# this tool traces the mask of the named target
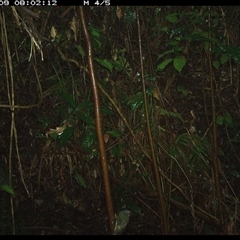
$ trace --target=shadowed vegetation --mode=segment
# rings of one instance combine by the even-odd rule
[[[85,7],[85,14],[93,49],[94,68],[98,84],[107,157],[114,208],[116,212],[126,208],[132,212],[125,234],[162,234],[164,226],[161,220],[166,213],[169,234],[239,234],[239,219],[240,145],[239,78],[240,48],[239,7],[198,7],[194,6],[168,7],[138,7],[138,13],[135,7],[106,6],[102,7]],[[96,131],[92,88],[89,76],[86,45],[79,16],[75,7],[6,7],[0,9],[1,45],[0,70],[1,74],[0,99],[0,188],[0,234],[108,234],[106,205],[99,156],[98,141]],[[164,213],[159,202],[157,175],[159,176],[166,208]],[[155,158],[158,166],[153,165]]]

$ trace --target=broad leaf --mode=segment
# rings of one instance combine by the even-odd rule
[[[166,60],[162,62],[162,63],[157,66],[157,70],[161,70],[165,69],[166,66],[171,62],[172,62],[172,59],[166,59]]]
[[[185,65],[186,65],[186,58],[183,56],[177,56],[173,61],[174,68],[180,73]]]

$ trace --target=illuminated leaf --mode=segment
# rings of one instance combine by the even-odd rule
[[[174,68],[180,73],[185,65],[186,65],[186,58],[183,56],[177,56],[173,61]]]

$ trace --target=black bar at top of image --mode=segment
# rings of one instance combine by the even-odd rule
[[[120,6],[142,6],[143,3],[145,3],[146,6],[151,5],[156,5],[156,1],[150,0],[145,1],[147,2],[143,2],[140,3],[135,0],[80,0],[76,1],[70,0],[69,1],[63,0],[58,0],[59,5],[68,5],[77,6],[75,5],[82,6]]]
[[[59,6],[59,3],[63,1],[55,0],[1,0],[0,3],[1,6],[11,6],[22,7],[20,6],[26,7],[39,6]]]
[[[147,5],[145,6],[152,5],[156,5],[156,1],[150,0],[145,1],[147,2],[142,2],[140,3],[135,0],[81,0],[83,4],[81,5],[85,5],[89,3],[89,6],[142,6]],[[142,4],[145,3],[144,5]]]
[[[76,1],[72,0],[65,1],[67,0],[2,0],[0,3],[1,6],[23,6],[27,7],[36,6],[96,6],[97,7],[106,6],[149,6],[153,5],[156,6],[156,1],[150,0],[145,1],[140,3],[135,0],[84,0],[80,0]]]
[[[103,0],[82,0],[85,6],[87,1],[87,4],[89,1],[89,6],[140,6],[144,3],[143,2],[139,3],[135,0]],[[146,5],[156,5],[156,1],[150,0],[148,0],[146,3]]]

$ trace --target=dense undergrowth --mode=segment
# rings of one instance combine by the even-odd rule
[[[91,7],[85,9],[94,53],[94,67],[99,86],[104,137],[107,154],[114,206],[116,212],[125,207],[132,211],[126,234],[162,234],[161,215],[152,160],[154,154],[157,158],[159,175],[161,179],[167,214],[169,234],[239,234],[239,186],[240,173],[239,144],[240,140],[239,85],[239,7],[191,7],[139,7],[140,34],[142,53],[139,53],[139,41],[136,8],[108,6],[103,8]],[[30,12],[21,7],[9,8],[1,9],[1,50],[0,69],[2,76],[0,100],[0,143],[1,163],[0,234],[107,234],[106,204],[104,198],[91,85],[89,80],[86,48],[79,19],[75,7],[31,7]],[[152,139],[149,138],[144,107],[144,96],[146,92]],[[8,105],[17,105],[14,110]],[[142,69],[140,58],[144,61]],[[155,146],[153,151],[150,142]]]

